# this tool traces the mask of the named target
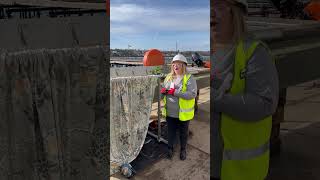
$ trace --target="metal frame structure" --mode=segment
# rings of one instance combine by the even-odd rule
[[[159,141],[157,142],[162,142],[166,144],[168,144],[168,141],[161,137],[161,117],[160,119],[161,115],[161,94],[159,93],[157,95],[157,100],[158,100],[157,102],[158,106],[157,113],[158,117],[157,118],[158,129],[157,134],[155,134],[151,132],[148,129],[148,134],[153,137],[157,139]],[[157,91],[158,89],[157,93],[158,92],[160,92],[161,84],[161,77],[162,77],[164,76],[159,76],[158,81],[158,86]]]

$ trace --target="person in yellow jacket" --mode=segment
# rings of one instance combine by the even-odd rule
[[[269,153],[270,137],[272,122],[272,115],[276,110],[278,99],[279,88],[277,71],[272,56],[265,44],[256,40],[248,35],[245,21],[245,17],[248,7],[246,0],[214,0],[211,8],[211,30],[212,36],[211,43],[213,48],[211,58],[212,62],[211,101],[211,125],[211,145],[212,149],[211,158],[211,179],[234,180],[263,180],[267,177],[269,166]]]
[[[187,72],[187,59],[183,55],[179,53],[173,58],[171,67],[171,71],[166,77],[163,84],[163,88],[161,90],[161,94],[163,95],[164,107],[162,110],[162,113],[166,118],[168,130],[168,158],[171,159],[173,155],[174,149],[174,142],[176,137],[176,133],[179,129],[180,137],[180,159],[185,161],[186,157],[186,152],[188,133],[189,122],[194,118],[194,114],[195,98],[197,94],[197,85],[195,80],[192,75]]]

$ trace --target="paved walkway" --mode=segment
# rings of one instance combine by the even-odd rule
[[[320,178],[320,86],[311,82],[288,88],[287,95],[287,103],[285,109],[285,121],[281,124],[281,128],[282,150],[281,154],[271,159],[270,172],[270,180],[319,180]]]

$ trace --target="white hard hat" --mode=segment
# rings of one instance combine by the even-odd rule
[[[230,0],[233,1],[242,5],[245,9],[246,13],[248,12],[248,4],[247,0]]]
[[[172,62],[172,63],[176,61],[180,61],[186,63],[187,65],[187,60],[185,56],[179,53],[173,57]]]

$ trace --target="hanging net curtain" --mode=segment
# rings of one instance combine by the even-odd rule
[[[116,173],[121,165],[132,162],[138,155],[144,143],[148,129],[149,121],[155,89],[157,85],[158,77],[150,75],[148,76],[138,76],[114,78],[111,79],[110,92],[110,164],[110,174]]]
[[[52,180],[56,179],[63,180],[82,180],[105,179],[109,174],[107,170],[109,162],[108,156],[109,150],[107,105],[107,74],[105,50],[101,47],[93,47],[91,48],[83,48],[48,50],[32,50],[17,52],[1,52],[0,58],[0,179],[25,180]]]

